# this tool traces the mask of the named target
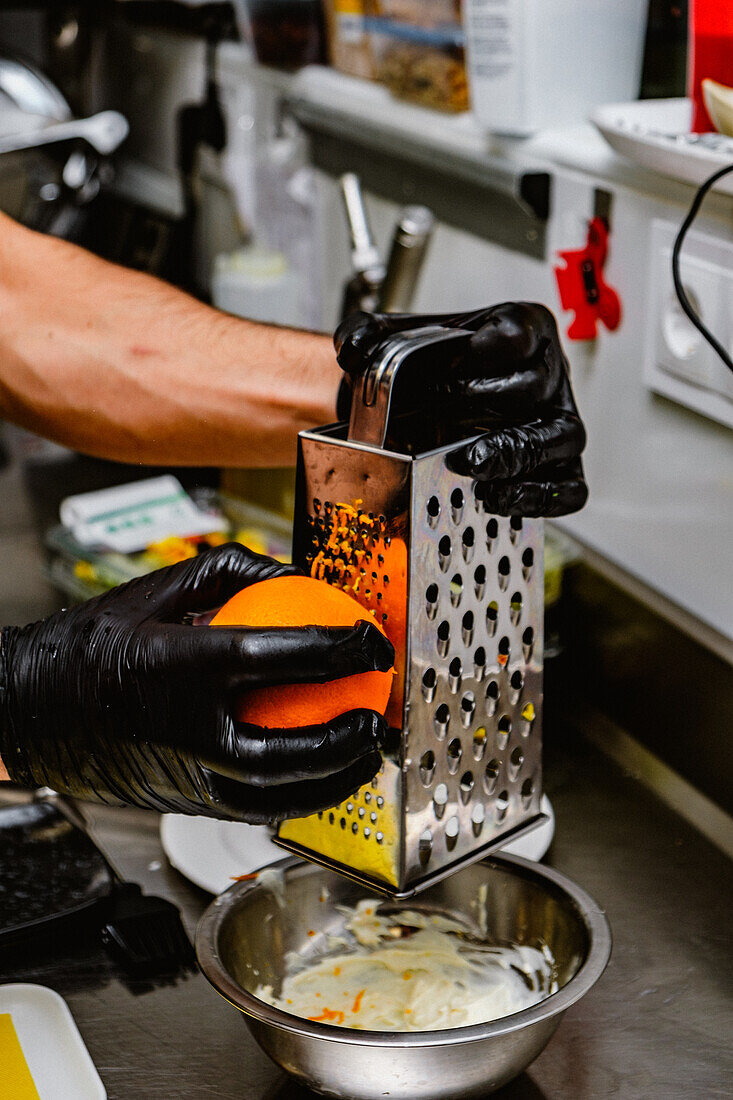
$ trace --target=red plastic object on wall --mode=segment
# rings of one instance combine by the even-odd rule
[[[570,340],[588,340],[596,338],[599,320],[611,331],[617,329],[621,319],[621,305],[618,293],[604,281],[603,270],[607,258],[609,230],[606,220],[595,216],[589,223],[587,242],[584,248],[559,252],[559,257],[565,262],[565,266],[556,266],[555,271],[562,309],[575,311],[575,317],[566,332]]]
[[[715,130],[704,104],[701,86],[703,79],[709,78],[725,85],[733,86],[733,3],[729,0],[691,0],[689,20],[688,77],[688,94],[693,102],[692,132],[700,133]]]

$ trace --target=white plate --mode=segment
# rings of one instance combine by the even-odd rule
[[[197,886],[213,894],[221,893],[231,885],[234,877],[250,873],[284,857],[285,853],[272,842],[268,828],[233,822],[180,815],[164,815],[161,821],[160,832],[162,845],[172,865]],[[535,860],[541,859],[548,849],[554,833],[554,813],[548,798],[543,795],[541,809],[550,819],[527,834],[505,845],[502,851]]]
[[[107,1093],[80,1035],[67,1004],[58,993],[42,985],[20,983],[0,985],[0,1015],[9,1014],[27,1065],[40,1100],[106,1100]],[[3,1083],[0,1076],[0,1095],[4,1096]]]
[[[733,163],[733,139],[720,135],[690,135],[692,105],[690,99],[673,99],[649,100],[603,106],[594,113],[591,120],[614,150],[634,162],[663,174],[698,186],[719,169]],[[714,190],[733,195],[733,173],[717,183]]]

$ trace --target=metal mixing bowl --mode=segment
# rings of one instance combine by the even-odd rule
[[[559,991],[534,1007],[486,1024],[440,1031],[401,1033],[352,1030],[299,1018],[267,1004],[252,994],[259,984],[271,984],[278,993],[288,951],[311,955],[326,951],[329,937],[343,931],[344,918],[336,906],[352,906],[370,894],[363,887],[313,864],[290,858],[275,865],[285,873],[282,896],[270,886],[255,881],[235,884],[211,904],[201,920],[195,941],[202,971],[218,992],[244,1013],[246,1024],[264,1051],[289,1074],[327,1096],[363,1100],[387,1096],[392,1100],[455,1100],[486,1095],[515,1077],[537,1057],[553,1034],[564,1012],[590,989],[603,972],[611,952],[611,935],[605,915],[587,894],[558,872],[516,857],[503,856],[476,863],[422,893],[408,903],[388,902],[392,908],[414,908],[453,915],[478,927],[477,903],[481,886],[487,885],[485,904],[487,936],[494,943],[547,944],[556,962]]]

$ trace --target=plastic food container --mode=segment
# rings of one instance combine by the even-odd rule
[[[585,121],[593,109],[605,103],[630,101],[638,98],[647,15],[648,0],[524,0],[464,0],[464,19],[472,106],[479,123],[489,132],[521,134]]]
[[[325,32],[322,0],[234,0],[242,38],[251,43],[258,62],[264,65],[290,70],[295,70],[309,64],[325,63]]]
[[[346,74],[372,80],[375,74],[374,61],[369,32],[366,23],[367,8],[366,0],[325,0],[325,11],[328,36],[328,48],[331,64],[337,70]]]
[[[386,85],[395,96],[437,109],[456,112],[468,109],[468,90],[460,0],[369,0],[366,23],[370,33],[377,79]]]

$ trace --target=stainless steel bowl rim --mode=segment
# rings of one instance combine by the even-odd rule
[[[571,880],[555,870],[516,856],[503,855],[486,859],[481,862],[516,868],[540,881],[554,884],[572,900],[585,925],[589,941],[588,954],[578,971],[563,988],[532,1007],[496,1020],[460,1028],[418,1032],[386,1032],[361,1030],[314,1022],[285,1012],[257,998],[236,983],[222,965],[215,948],[219,928],[228,913],[245,893],[258,888],[257,880],[235,883],[212,902],[201,918],[196,933],[196,954],[203,974],[220,995],[245,1014],[282,1030],[332,1042],[365,1046],[428,1047],[466,1044],[514,1032],[564,1012],[587,993],[604,972],[611,954],[612,938],[609,923],[604,912],[591,897]],[[290,856],[270,866],[285,872],[305,862]]]

